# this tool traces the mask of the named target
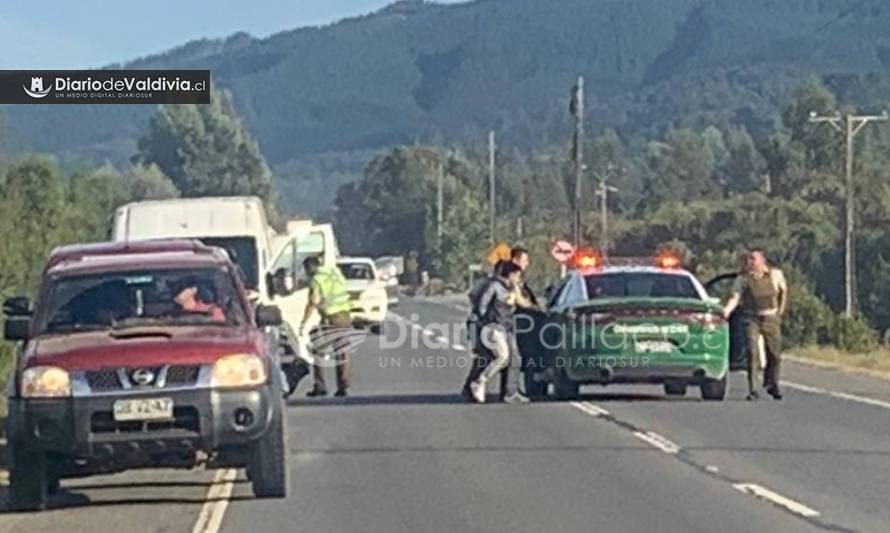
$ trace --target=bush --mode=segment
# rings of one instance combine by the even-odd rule
[[[832,343],[839,348],[848,352],[859,353],[865,353],[875,350],[878,346],[878,337],[876,332],[867,319],[859,315],[848,317],[839,314],[835,319],[832,337]]]
[[[835,322],[833,312],[821,299],[805,286],[795,282],[790,278],[789,283],[789,297],[786,317],[783,321],[783,335],[785,347],[794,347],[830,343]]]

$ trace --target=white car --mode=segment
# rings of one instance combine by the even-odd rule
[[[388,311],[388,296],[385,282],[380,279],[374,262],[371,258],[357,257],[341,257],[336,261],[346,280],[346,286],[351,298],[352,306],[351,312],[353,324],[360,327],[369,327],[373,333],[379,333]]]

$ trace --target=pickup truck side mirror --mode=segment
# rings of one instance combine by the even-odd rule
[[[4,301],[2,309],[4,314],[8,317],[23,316],[30,316],[32,312],[30,302],[27,297],[19,296],[10,298]]]
[[[255,320],[258,327],[269,327],[280,326],[283,322],[281,311],[277,306],[259,305],[255,312]]]
[[[27,317],[19,316],[11,316],[13,317],[8,317],[4,323],[4,336],[7,341],[27,341],[29,337],[31,320]]]

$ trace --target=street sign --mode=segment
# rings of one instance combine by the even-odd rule
[[[570,260],[574,253],[574,246],[566,241],[560,240],[555,242],[551,248],[551,254],[554,259],[561,264],[565,264]]]

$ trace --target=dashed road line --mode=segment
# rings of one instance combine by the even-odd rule
[[[606,410],[602,408],[595,404],[588,402],[571,402],[572,406],[590,415],[595,417],[608,416],[610,413]]]
[[[819,516],[819,512],[801,503],[781,495],[760,485],[752,483],[737,483],[732,486],[742,492],[769,502],[786,509],[791,512],[807,518],[811,518]]]
[[[215,474],[198,518],[191,533],[218,533],[234,487],[234,482],[237,475],[237,469],[218,469]]]
[[[721,471],[717,465],[698,462],[687,450],[660,434],[637,427],[632,423],[618,418],[596,404],[589,402],[576,401],[570,403],[571,406],[589,415],[606,421],[616,426],[629,431],[637,438],[672,457],[712,478],[729,484],[737,490],[774,505],[800,519],[824,531],[850,533],[851,529],[824,520],[818,511],[801,503],[755,483],[735,478]]]
[[[652,431],[642,432],[638,431],[634,432],[634,436],[660,450],[668,454],[677,454],[680,450],[679,446],[668,439]]]
[[[791,389],[809,393],[825,395],[844,400],[886,409],[890,409],[890,402],[868,397],[821,388],[794,382],[788,381],[781,381],[781,385]]]

